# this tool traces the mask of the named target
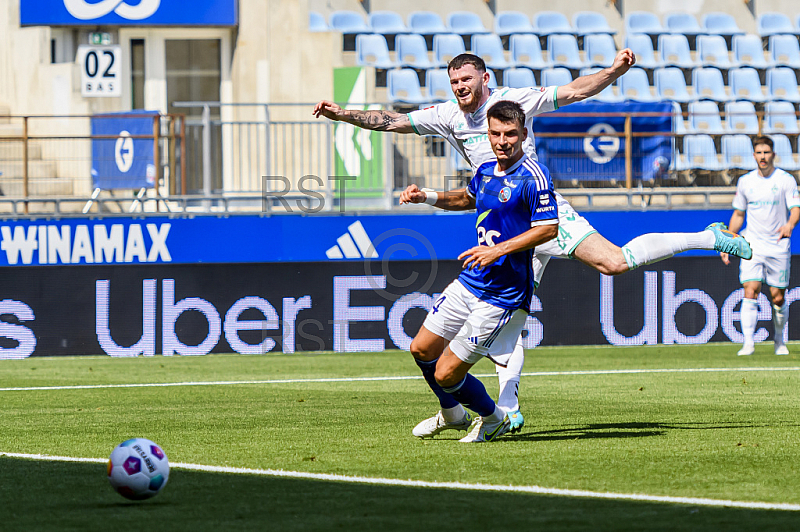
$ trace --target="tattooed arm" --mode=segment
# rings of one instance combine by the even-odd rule
[[[380,131],[390,131],[400,133],[414,133],[408,114],[385,110],[346,110],[334,103],[327,101],[321,101],[314,108],[313,113],[316,118],[323,116],[334,121],[343,121],[364,129]]]

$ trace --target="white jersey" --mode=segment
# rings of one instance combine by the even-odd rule
[[[467,114],[462,111],[455,100],[442,103],[409,113],[409,119],[416,133],[420,135],[441,135],[471,164],[473,172],[484,163],[495,158],[488,137],[488,127],[487,110],[498,101],[509,100],[520,104],[526,115],[525,126],[528,132],[528,136],[523,145],[524,152],[531,158],[537,160],[532,124],[533,117],[539,114],[552,111],[557,109],[557,86],[537,88],[511,88],[503,87],[491,90],[488,100],[475,112]]]
[[[775,169],[769,177],[762,177],[756,169],[739,178],[735,196],[732,204],[734,209],[746,212],[746,226],[742,233],[750,243],[755,253],[768,256],[773,253],[788,253],[790,249],[790,238],[779,239],[778,229],[787,223],[790,209],[800,206],[800,198],[795,180],[791,175],[780,169]]]

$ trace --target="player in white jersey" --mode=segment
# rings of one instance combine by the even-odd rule
[[[758,305],[757,300],[763,282],[769,286],[774,328],[774,351],[776,355],[789,355],[785,341],[785,327],[788,311],[784,296],[789,283],[790,260],[791,256],[790,239],[793,230],[800,219],[800,198],[795,180],[790,174],[774,166],[773,142],[769,137],[761,136],[754,139],[754,155],[758,168],[740,177],[733,202],[734,211],[728,225],[733,232],[741,228],[746,216],[746,227],[742,233],[751,244],[753,255],[752,260],[740,262],[740,281],[744,288],[744,298],[741,305],[740,319],[744,342],[737,355],[750,355],[754,353],[754,336],[758,318]],[[726,265],[730,263],[728,254],[721,252],[721,258]]]
[[[447,67],[455,100],[406,114],[387,110],[347,110],[329,101],[321,101],[313,108],[313,114],[337,121],[342,121],[367,129],[400,133],[440,134],[465,157],[474,170],[493,156],[487,136],[486,110],[491,102],[501,99],[517,101],[525,111],[528,137],[522,148],[530,158],[536,159],[530,117],[580,101],[597,94],[626,72],[636,61],[630,48],[618,52],[612,66],[593,74],[579,77],[567,85],[558,87],[489,90],[488,85],[489,77],[483,60],[473,54],[462,54],[453,59]],[[703,231],[696,233],[655,233],[638,236],[620,249],[602,236],[556,192],[559,218],[559,237],[535,249],[534,261],[535,281],[538,286],[547,262],[551,256],[575,258],[606,275],[617,275],[638,267],[671,257],[675,254],[692,249],[714,249],[749,258],[751,252],[747,243],[742,237],[724,232],[724,223],[713,224]],[[499,405],[509,412],[512,431],[518,431],[524,421],[520,415],[517,391],[524,358],[520,341],[506,368],[497,366],[500,383]]]

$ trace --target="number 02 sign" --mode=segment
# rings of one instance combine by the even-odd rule
[[[78,48],[77,58],[81,71],[81,94],[85,97],[116,97],[121,96],[121,78],[120,74],[121,46],[108,46],[82,45]]]

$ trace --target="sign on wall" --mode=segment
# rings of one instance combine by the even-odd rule
[[[20,25],[95,26],[99,25],[120,26],[156,26],[160,25],[185,26],[234,26],[238,24],[238,9],[236,0],[193,0],[189,2],[170,0],[20,0]]]
[[[81,94],[85,97],[118,97],[122,94],[120,73],[121,55],[121,47],[117,45],[108,46],[88,45],[80,45],[78,49],[77,60],[81,70]]]

